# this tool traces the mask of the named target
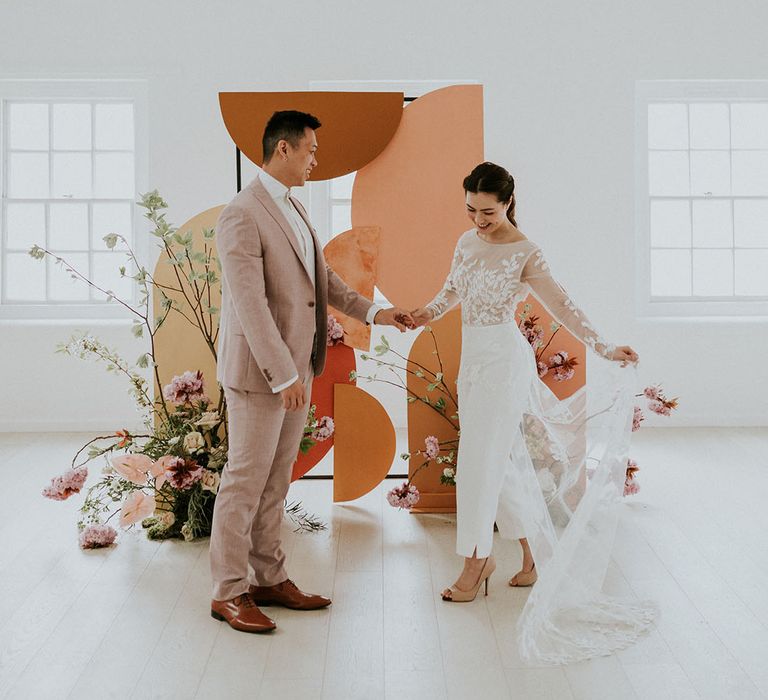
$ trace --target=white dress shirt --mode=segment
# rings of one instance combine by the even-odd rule
[[[316,257],[313,237],[306,222],[290,199],[290,189],[267,172],[263,170],[259,172],[259,179],[289,223],[299,245],[299,249],[303,252],[305,266],[314,286],[316,281],[315,276]],[[382,308],[375,304],[369,309],[366,318],[366,322],[371,325],[377,313]],[[272,389],[273,393],[277,393],[289,387],[299,378],[297,374],[287,382]],[[317,341],[322,342],[323,338]]]

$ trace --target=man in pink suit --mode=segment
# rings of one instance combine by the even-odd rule
[[[319,609],[332,603],[327,597],[303,593],[288,577],[280,536],[284,502],[307,416],[312,379],[323,371],[326,357],[328,303],[348,315],[363,322],[397,326],[402,332],[411,322],[409,314],[399,308],[382,309],[351,289],[326,264],[320,243],[303,207],[291,194],[291,188],[304,185],[316,164],[318,120],[312,115],[294,111],[276,112],[267,123],[263,138],[264,166],[258,177],[234,197],[218,219],[216,241],[223,272],[221,321],[218,356],[218,379],[224,388],[228,407],[229,451],[215,505],[210,546],[210,556],[213,584],[212,617],[226,621],[235,629],[247,632],[269,632],[277,626],[257,606],[278,605],[301,610]]]

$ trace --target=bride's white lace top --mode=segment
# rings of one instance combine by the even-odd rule
[[[433,311],[437,319],[459,303],[462,303],[462,322],[467,325],[478,326],[493,325],[515,321],[515,311],[518,304],[531,291],[547,308],[557,321],[601,356],[610,359],[615,348],[604,341],[586,317],[554,279],[539,247],[527,239],[510,243],[490,243],[481,239],[475,228],[463,234],[457,243],[450,271],[443,288],[426,307]]]

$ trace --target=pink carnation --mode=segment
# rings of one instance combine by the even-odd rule
[[[335,346],[343,341],[344,333],[344,328],[332,314],[328,314],[328,325],[327,346]]]
[[[428,436],[425,440],[425,452],[426,456],[430,459],[435,459],[438,455],[440,451],[439,440],[434,436]]]
[[[163,390],[163,395],[166,400],[178,405],[206,398],[203,392],[203,376],[201,371],[194,372],[190,371],[186,371],[181,376],[174,376],[170,384],[166,385]]]
[[[634,409],[632,428],[632,432],[637,432],[640,428],[640,423],[644,420],[644,416],[642,410],[639,406],[635,406]]]
[[[312,433],[312,439],[318,442],[324,441],[330,438],[334,433],[335,427],[333,419],[329,416],[324,416],[318,420],[318,424]]]
[[[572,368],[568,367],[569,368],[556,367],[554,371],[555,371],[554,379],[557,381],[565,381],[571,379],[574,375],[576,371]]]
[[[659,399],[660,395],[660,387],[656,386],[649,386],[644,389],[643,393],[645,397],[651,400]]]
[[[420,496],[418,489],[412,484],[405,482],[400,487],[396,487],[387,493],[387,500],[391,506],[408,510],[414,506],[418,501]]]
[[[166,469],[165,476],[172,487],[178,490],[187,490],[203,478],[203,467],[193,460],[179,457],[172,457],[166,461]]]
[[[671,410],[669,406],[665,405],[666,404],[659,400],[651,400],[648,404],[648,408],[653,412],[659,415],[665,416],[669,416],[671,414]]]
[[[117,531],[111,526],[104,524],[88,525],[79,535],[79,544],[82,549],[92,549],[106,547],[113,544],[117,535]]]
[[[88,469],[84,466],[80,466],[69,470],[62,475],[52,479],[50,485],[45,488],[42,492],[43,497],[61,501],[68,499],[73,494],[80,492],[88,476]]]

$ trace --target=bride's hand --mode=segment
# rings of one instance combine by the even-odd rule
[[[614,351],[611,360],[621,362],[622,366],[625,366],[629,363],[637,363],[639,359],[638,355],[630,346],[617,346]]]
[[[414,322],[414,329],[425,325],[435,318],[433,311],[425,307],[421,307],[411,311],[410,315]]]

